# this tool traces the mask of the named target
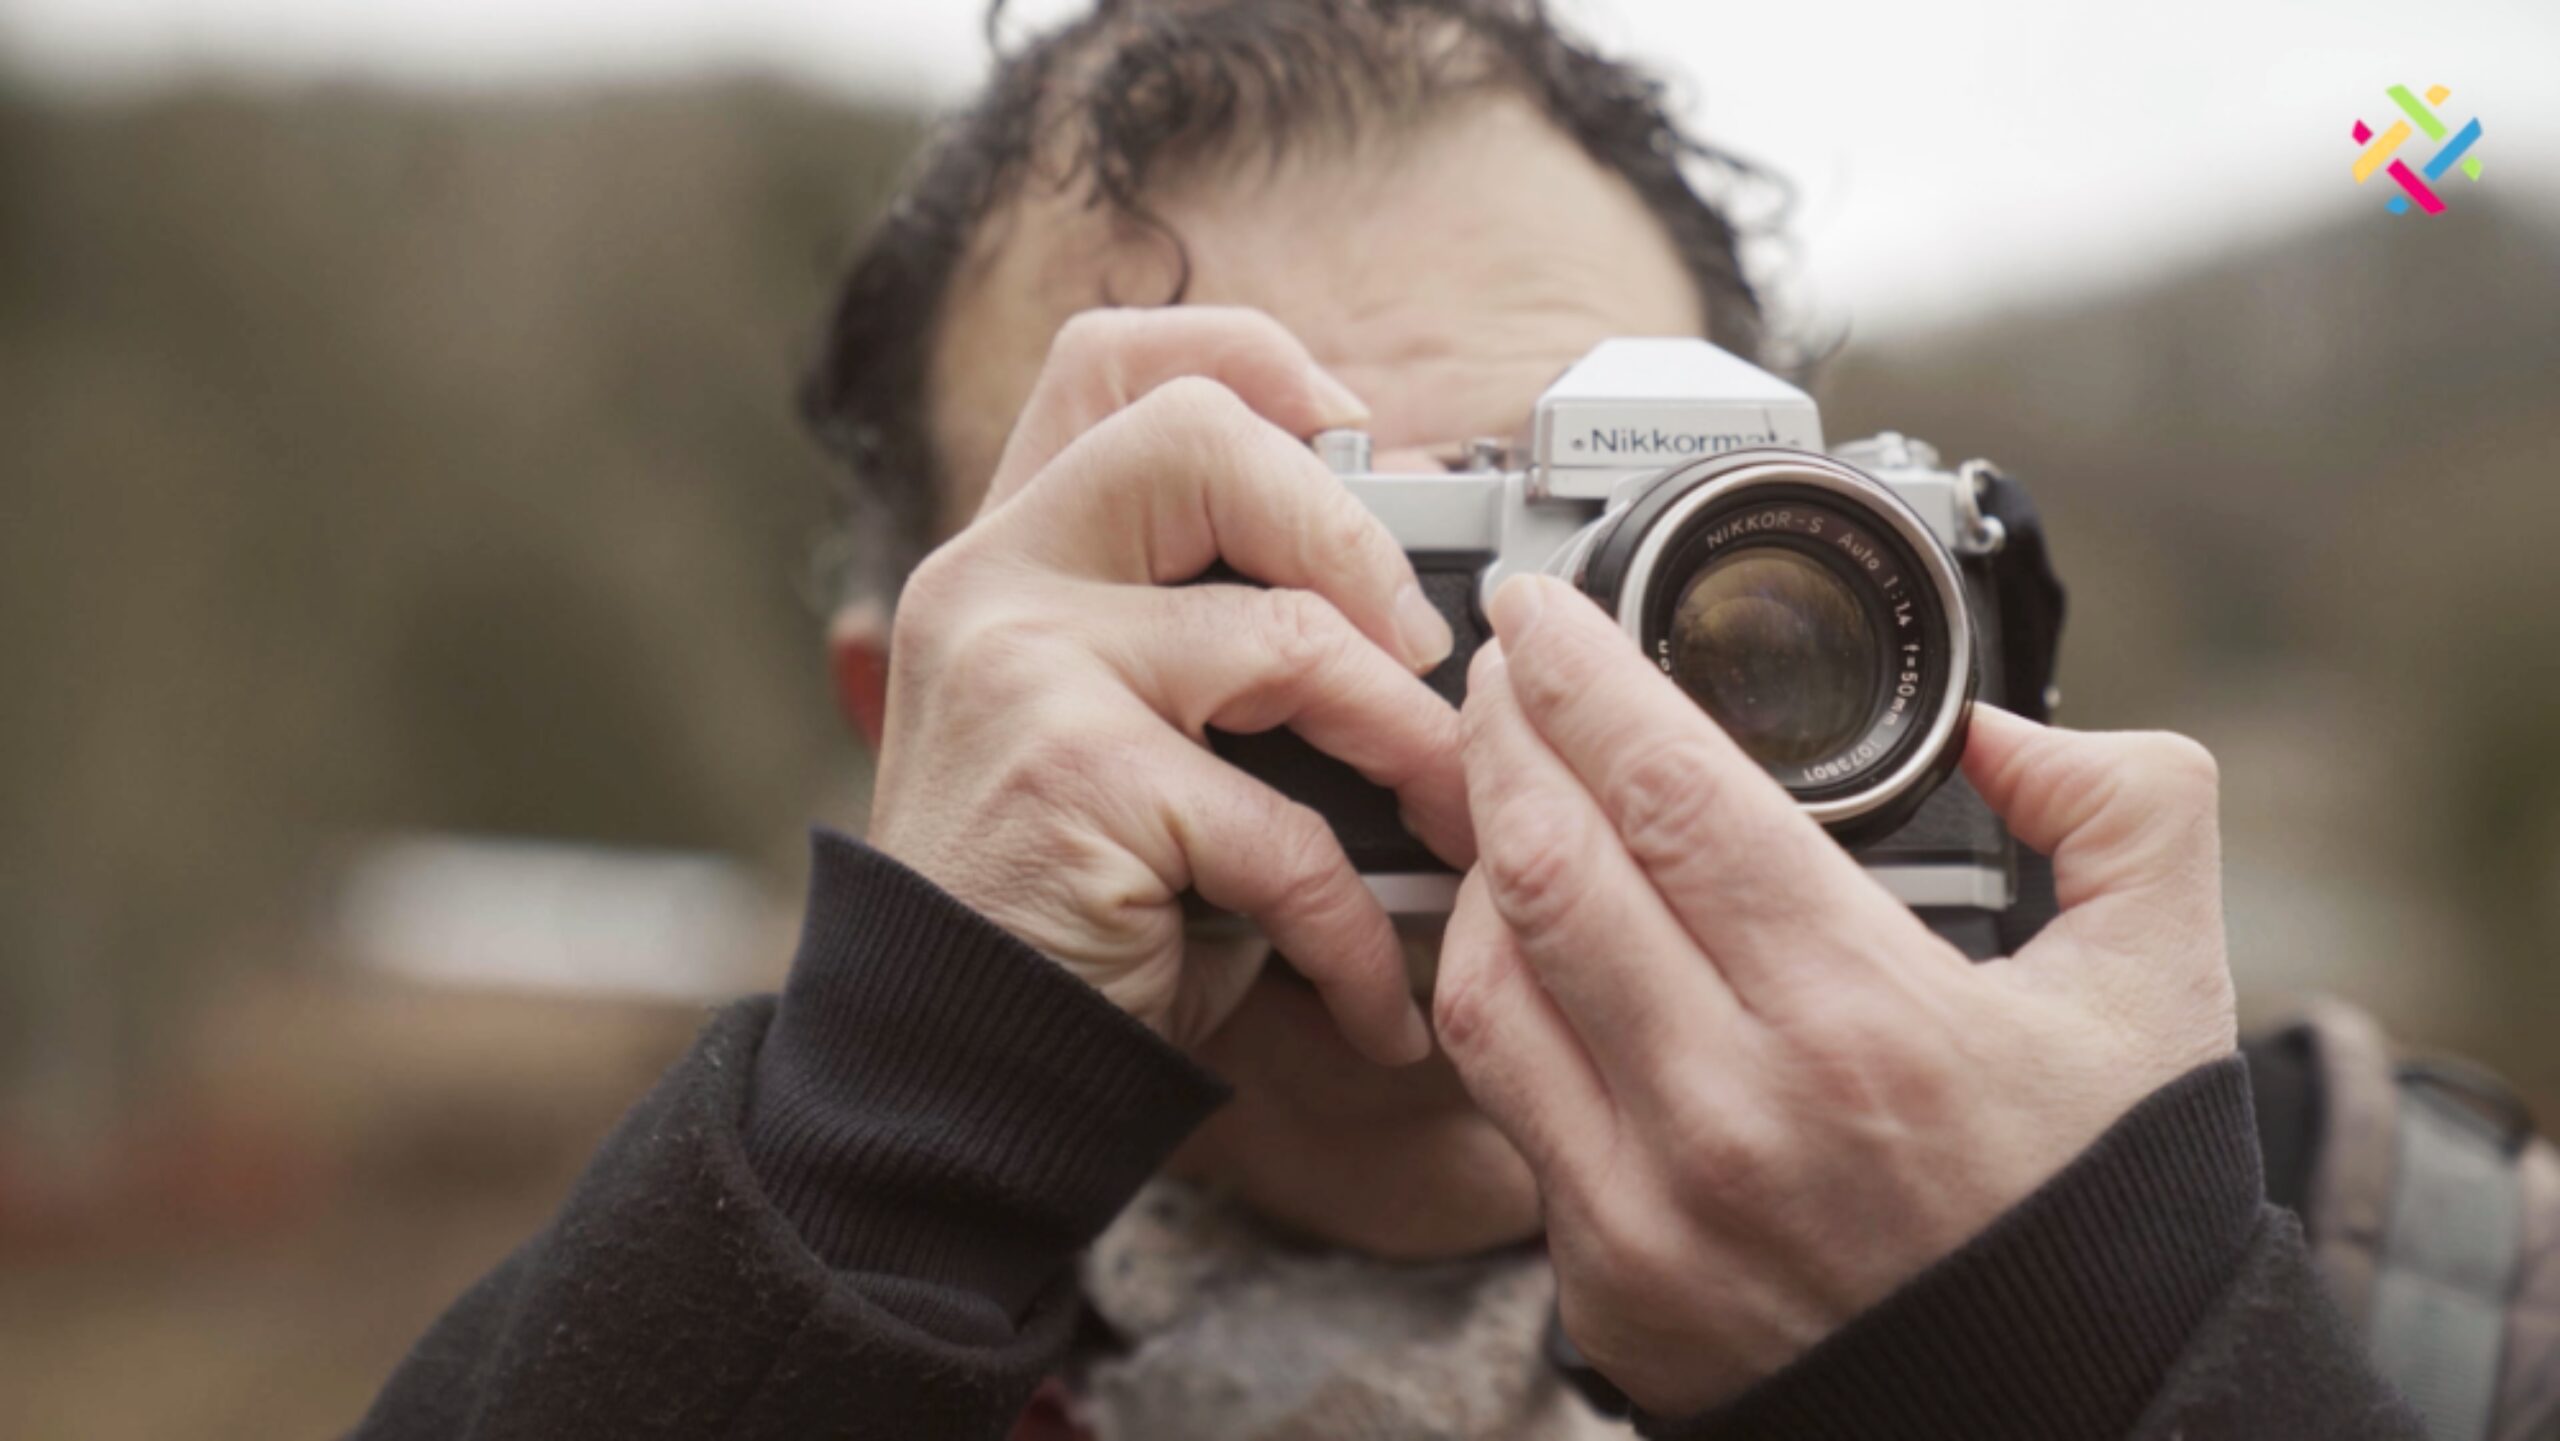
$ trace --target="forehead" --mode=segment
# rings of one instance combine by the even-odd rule
[[[1148,201],[1190,258],[1189,302],[1257,307],[1274,315],[1370,405],[1380,447],[1432,446],[1515,430],[1555,374],[1604,336],[1702,334],[1701,302],[1665,232],[1624,179],[1602,169],[1524,100],[1491,95],[1443,106],[1395,133],[1309,141],[1272,166],[1250,152],[1230,163],[1206,162]],[[935,434],[954,491],[945,513],[964,516],[986,480],[1056,328],[1079,309],[1166,293],[1175,279],[1171,247],[1083,205],[1080,194],[1028,195],[993,222],[954,288],[929,379]]]

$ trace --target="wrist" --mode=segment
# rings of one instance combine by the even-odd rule
[[[895,859],[841,836],[815,837],[810,897],[800,950],[759,1058],[746,1127],[750,1163],[812,1250],[837,1268],[874,1270],[976,1291],[1016,1310],[1084,1244],[1226,1094],[1222,1083],[1026,945]],[[960,1209],[905,1199],[946,1194],[957,1183],[986,1202]]]
[[[953,901],[985,925],[1011,938],[1041,963],[1094,994],[1168,1044],[1189,1050],[1223,1017],[1200,1017],[1184,978],[1191,967],[1179,906],[1121,902],[1120,914],[1104,918],[1084,914],[1076,898],[1027,892],[1020,879],[1025,869],[955,845],[946,845],[877,818],[865,845]],[[1067,854],[1110,842],[1089,834],[1071,834],[1057,840],[1058,853]],[[1118,879],[1115,890],[1155,884],[1151,874]],[[1212,953],[1204,963],[1216,967],[1224,953]]]
[[[2246,1069],[2237,1055],[2191,1071],[2145,1099],[2053,1178],[1968,1243],[1727,1405],[1687,1421],[1649,1420],[1646,1434],[1696,1441],[1808,1440],[1907,1432],[1923,1416],[1930,1434],[1962,1434],[1977,1441],[2126,1433],[2240,1264],[2259,1221],[2263,1192]]]

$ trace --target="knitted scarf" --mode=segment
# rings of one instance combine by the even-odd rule
[[[1555,1283],[1543,1253],[1531,1247],[1450,1263],[1404,1265],[1295,1246],[1258,1223],[1234,1202],[1184,1184],[1161,1180],[1151,1184],[1087,1253],[1082,1280],[1091,1306],[1128,1343],[1126,1352],[1087,1363],[1068,1410],[1099,1441],[1607,1441],[1635,1435],[1627,1425],[1598,1417],[1554,1372],[1542,1349]]]

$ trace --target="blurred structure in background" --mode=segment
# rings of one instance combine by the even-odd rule
[[[790,377],[841,255],[921,133],[915,115],[770,83],[676,83],[476,94],[186,83],[108,99],[0,88],[0,447],[0,1107],[0,1436],[176,1439],[330,1434],[349,1424],[420,1326],[546,1214],[587,1150],[691,1034],[703,999],[772,983],[787,953],[807,822],[857,823],[864,775],[826,696],[807,567],[827,524],[825,466],[790,418]],[[2339,114],[2340,203],[2163,277],[2098,272],[2082,290],[1849,347],[1814,378],[1835,433],[1894,427],[2017,470],[2045,506],[2074,607],[2062,669],[2069,723],[2180,728],[2212,744],[2224,765],[2235,963],[2253,1008],[2325,987],[2369,1003],[2405,1036],[2496,1063],[2560,1113],[2560,569],[2560,220],[2501,189],[2532,157],[2489,145],[2490,178],[2423,223],[2355,207]]]
[[[791,947],[790,910],[767,896],[740,864],[716,855],[621,850],[570,844],[446,836],[404,836],[365,846],[340,882],[329,945],[351,965],[414,984],[541,995],[714,1005],[773,985],[777,960]]]

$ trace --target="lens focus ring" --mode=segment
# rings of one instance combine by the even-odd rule
[[[1649,657],[1821,822],[1843,832],[1890,826],[1951,771],[1975,682],[1972,639],[1961,576],[1946,549],[1888,488],[1841,462],[1806,452],[1756,450],[1668,471],[1593,538],[1580,578],[1585,589],[1612,611]]]

